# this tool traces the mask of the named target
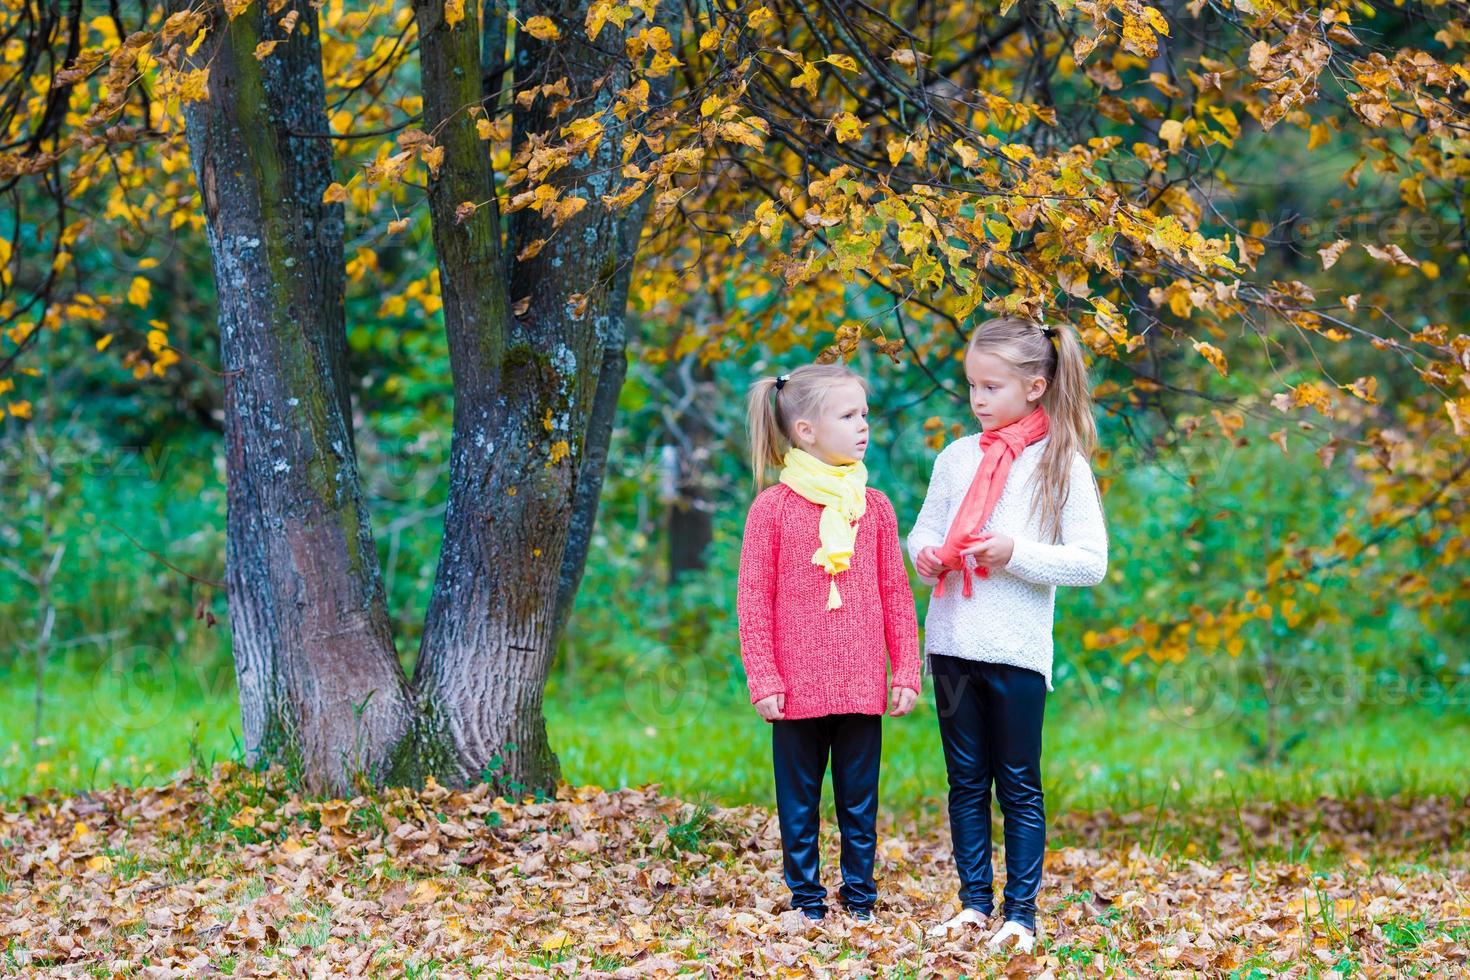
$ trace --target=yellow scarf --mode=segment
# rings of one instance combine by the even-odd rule
[[[843,465],[829,464],[798,448],[792,448],[785,454],[780,481],[804,498],[823,507],[819,527],[820,546],[811,559],[832,576],[827,607],[830,611],[842,606],[834,576],[849,568],[855,542],[858,520],[865,512],[867,470],[861,461]]]

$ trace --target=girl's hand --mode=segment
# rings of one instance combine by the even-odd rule
[[[890,706],[889,715],[895,717],[900,717],[912,711],[916,703],[918,695],[916,691],[906,687],[894,686],[891,690]]]
[[[915,566],[919,574],[927,578],[937,578],[945,568],[939,560],[937,548],[930,546],[921,550],[915,560]]]
[[[781,720],[785,719],[784,710],[785,697],[784,693],[778,693],[756,702],[754,706],[762,718],[767,721]]]
[[[1011,560],[1014,547],[1014,538],[1003,534],[987,534],[981,541],[965,550],[962,554],[975,556],[977,564],[992,567],[1003,567]]]

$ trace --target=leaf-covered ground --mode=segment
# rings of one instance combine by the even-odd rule
[[[712,808],[662,796],[654,786],[608,792],[595,787],[563,787],[556,800],[509,802],[481,786],[460,793],[437,786],[345,801],[317,801],[289,792],[278,769],[263,776],[226,763],[165,786],[26,797],[0,804],[0,969],[6,976],[385,976],[890,976],[1171,975],[1188,976],[1463,975],[1470,941],[1470,800],[1445,798],[1245,808],[1223,814],[1154,812],[1068,816],[1054,820],[1042,901],[1042,934],[1033,955],[984,954],[973,937],[929,940],[923,930],[957,910],[946,828],[886,817],[879,836],[879,920],[863,925],[836,911],[814,926],[786,908],[774,813],[761,807]],[[825,873],[835,897],[837,841],[829,819],[824,827]]]

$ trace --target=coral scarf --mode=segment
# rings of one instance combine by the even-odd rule
[[[834,577],[849,567],[853,553],[858,520],[865,512],[867,471],[862,461],[843,465],[828,464],[801,449],[793,448],[785,454],[780,481],[805,499],[822,506],[819,527],[820,546],[813,555],[812,562],[822,567],[831,577],[827,609],[832,610],[842,606]]]
[[[934,590],[935,597],[944,595],[944,580],[950,571],[960,571],[963,576],[963,596],[970,597],[972,572],[983,577],[989,577],[989,568],[967,559],[962,552],[990,536],[979,532],[988,520],[1003,489],[1013,462],[1024,448],[1046,436],[1050,428],[1049,416],[1039,404],[1032,412],[1006,425],[983,431],[979,437],[983,457],[937,554],[943,567]]]

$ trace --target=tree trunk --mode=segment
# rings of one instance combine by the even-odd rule
[[[229,22],[216,10],[204,43],[188,61],[210,67],[207,101],[185,104],[186,131],[205,211],[219,297],[227,470],[226,580],[246,760],[296,759],[310,790],[348,792],[356,775],[375,780],[411,722],[410,695],[394,649],[370,525],[359,493],[345,364],[341,207],[320,202],[330,178],[330,149],[323,140],[292,137],[291,132],[324,132],[327,127],[315,8],[303,0],[293,0],[304,26],[283,39],[277,57],[256,61],[255,44],[282,34],[258,3]]]
[[[561,773],[546,734],[541,698],[556,641],[567,543],[574,524],[581,539],[590,531],[621,374],[627,269],[636,240],[597,199],[613,189],[622,124],[608,111],[627,78],[612,40],[597,48],[570,33],[557,44],[557,72],[568,76],[571,94],[602,110],[606,130],[596,153],[557,173],[561,193],[589,198],[589,205],[557,229],[529,209],[512,215],[503,257],[494,209],[457,221],[459,202],[495,200],[490,160],[464,107],[481,101],[480,33],[465,21],[453,28],[442,20],[442,0],[416,0],[426,131],[437,133],[445,150],[443,168],[428,187],[445,301],[444,313],[456,393],[445,535],[414,681],[424,705],[453,752],[461,779],[481,776],[514,789],[553,789]],[[517,87],[525,87],[529,66],[549,64],[548,47],[522,32],[515,62]],[[515,112],[513,143],[557,125],[537,102]],[[560,23],[584,23],[584,5],[523,2],[516,16],[548,15]],[[538,256],[513,259],[531,240],[548,239]],[[520,316],[510,315],[511,301],[526,303]]]
[[[291,0],[301,22],[286,38],[257,3],[228,23],[218,14],[190,66],[209,64],[209,99],[186,107],[187,133],[205,206],[219,292],[229,498],[226,573],[247,755],[251,762],[298,757],[310,789],[346,792],[359,774],[378,784],[466,783],[482,778],[512,790],[553,790],[560,775],[542,715],[542,693],[558,633],[584,564],[625,364],[624,308],[647,201],[614,215],[597,198],[619,190],[617,153],[626,126],[609,109],[628,79],[614,31],[599,48],[572,37],[556,46],[574,96],[601,110],[606,129],[599,148],[556,176],[560,189],[590,199],[587,207],[556,230],[532,211],[512,215],[504,245],[490,158],[467,108],[483,104],[485,79],[505,74],[494,55],[481,60],[482,32],[473,15],[452,26],[443,19],[443,0],[416,0],[425,130],[444,148],[443,163],[427,185],[455,395],[444,538],[412,684],[405,678],[395,652],[371,529],[358,486],[345,356],[341,206],[320,203],[332,175],[329,143],[311,135],[327,132],[316,12],[307,0]],[[562,23],[583,24],[586,4],[522,3],[517,16],[546,13]],[[515,110],[516,139],[560,125],[535,104]],[[547,47],[521,33],[515,66],[550,64]],[[539,255],[518,263],[511,258],[537,237],[551,239]],[[279,39],[275,54],[257,62],[256,44]],[[491,24],[482,33],[492,45],[504,28]],[[526,302],[522,316],[511,316],[512,299]],[[485,202],[466,215],[463,202]],[[487,2],[486,16],[506,14]]]

